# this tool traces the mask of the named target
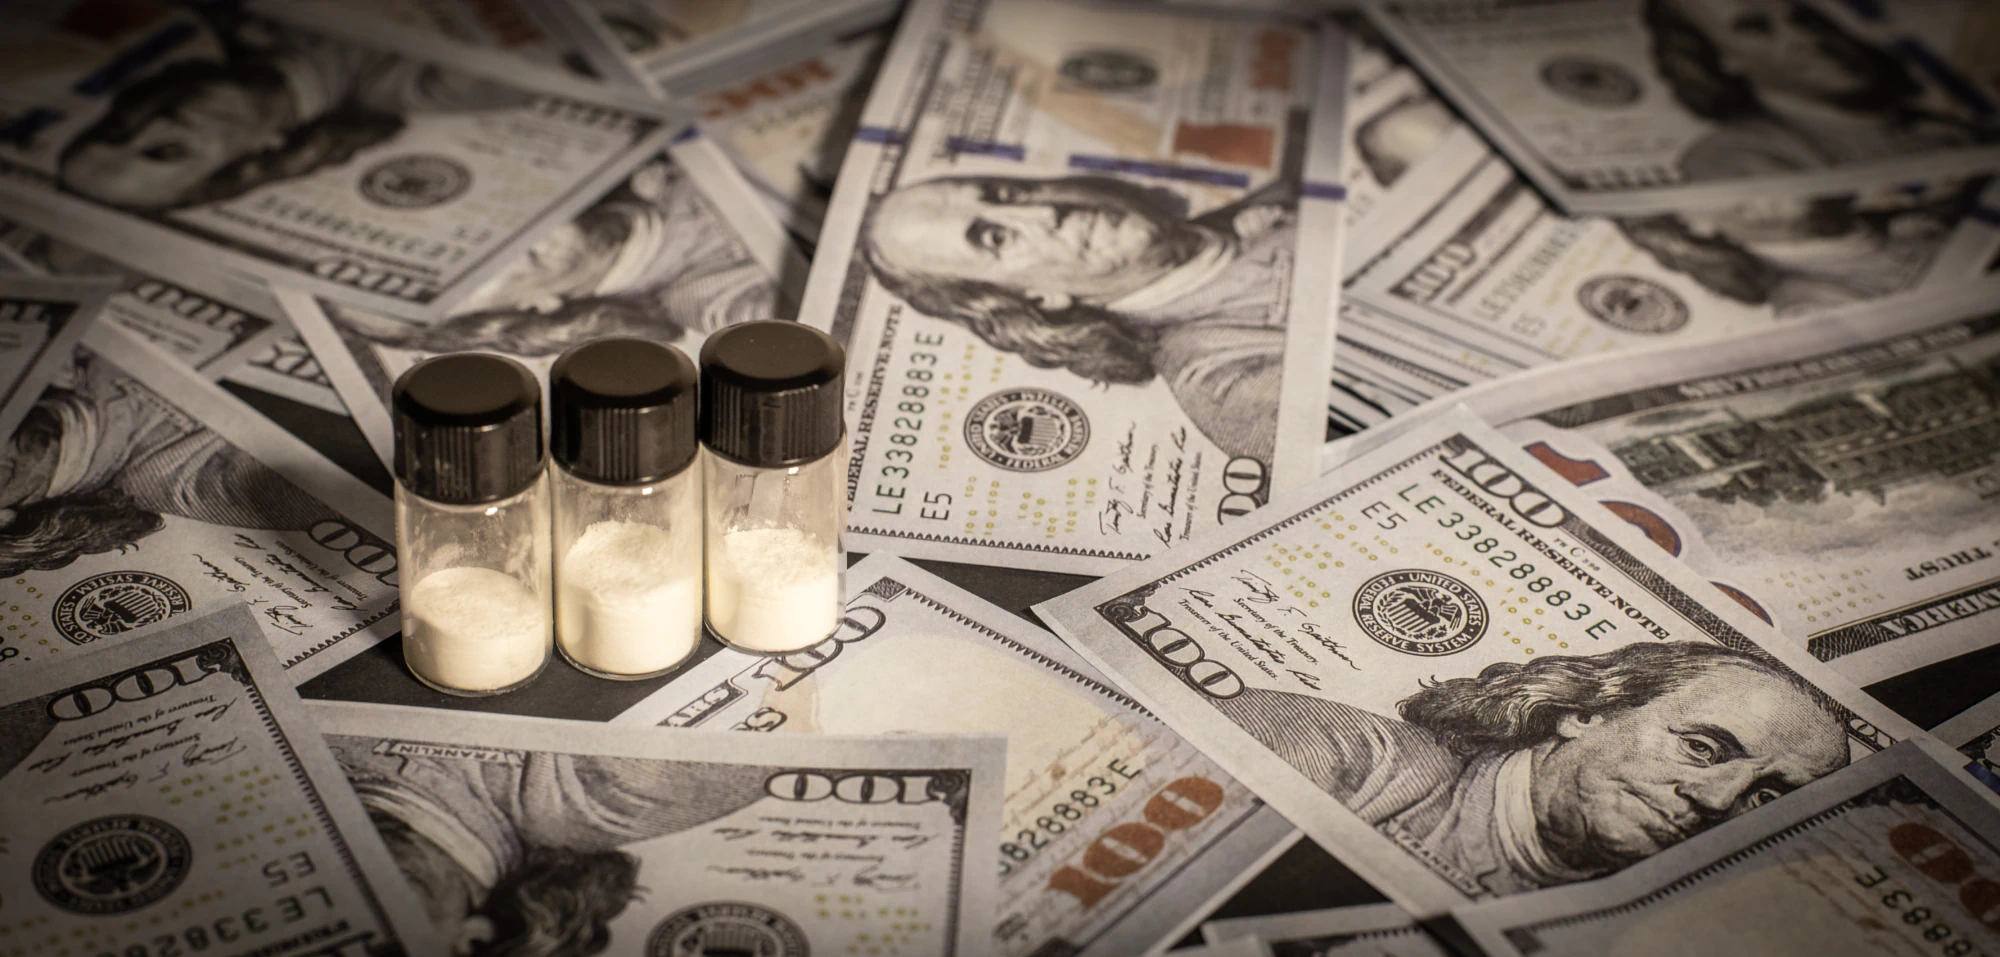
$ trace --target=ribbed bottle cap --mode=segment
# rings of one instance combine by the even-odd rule
[[[755,467],[787,467],[820,458],[837,449],[842,436],[844,351],[828,334],[797,322],[765,320],[733,325],[709,337],[701,350],[700,438],[704,445],[726,458]]]
[[[551,455],[558,464],[579,477],[601,483],[624,485],[658,481],[679,472],[693,460],[695,452],[696,370],[692,361],[678,348],[635,338],[617,337],[594,341],[567,349],[555,362],[550,372]]]
[[[478,504],[510,497],[528,489],[542,472],[543,456],[540,386],[532,373],[518,362],[501,356],[473,353],[453,353],[426,359],[402,373],[392,389],[395,474],[405,487],[421,497],[450,504]]]

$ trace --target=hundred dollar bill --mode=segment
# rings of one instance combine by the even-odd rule
[[[1423,327],[1369,307],[1354,297],[1342,301],[1342,323],[1335,364],[1355,375],[1364,376],[1417,397],[1418,403],[1468,386],[1520,370],[1525,367],[1463,339],[1436,335]]]
[[[387,475],[375,468],[372,445],[358,451],[352,443],[357,438],[366,441],[314,355],[279,309],[273,314],[280,317],[262,347],[231,366],[218,383],[333,462],[385,492],[388,486],[375,484]],[[326,415],[288,407],[293,403]],[[363,458],[353,458],[357,450]]]
[[[1808,656],[1497,433],[1462,413],[1438,416],[1234,525],[1034,608],[1055,631],[1147,707],[1413,916],[1431,918],[1464,902],[1603,877],[1722,821],[1777,802],[1805,783],[1922,732]]]
[[[1351,248],[1343,263],[1349,270],[1374,258],[1373,233],[1352,228],[1367,218],[1393,192],[1426,194],[1449,186],[1488,150],[1483,141],[1385,41],[1366,18],[1354,11],[1336,12],[1333,17],[1350,39],[1342,183],[1347,209],[1345,242],[1363,247],[1358,256]]]
[[[248,607],[228,604],[144,629],[134,641],[28,673],[10,672],[0,720],[0,902],[6,907],[0,940],[10,953],[156,955],[216,953],[412,957],[441,953],[443,946],[290,685]]]
[[[1400,230],[1374,217],[1385,208],[1401,209],[1426,205],[1422,197],[1434,197],[1455,188],[1488,150],[1483,141],[1408,67],[1398,66],[1368,86],[1350,79],[1343,182],[1347,210],[1342,269],[1347,276],[1377,258],[1387,246],[1400,238]]]
[[[8,215],[32,224],[64,219],[79,229],[131,232],[135,243],[191,244],[213,268],[231,269],[412,318],[434,317],[658,148],[671,131],[652,106],[581,80],[536,74],[533,86],[516,81],[500,63],[423,59],[322,34],[218,4],[147,8],[126,19],[77,19],[55,26],[26,25],[8,40],[33,48],[14,57],[0,85],[0,196],[17,205]]]
[[[883,26],[832,39],[786,64],[699,94],[703,132],[718,143],[784,225],[807,240],[816,240],[835,179],[855,130],[892,30]]]
[[[985,954],[997,875],[980,851],[995,840],[1005,748],[998,736],[736,736],[371,705],[321,704],[312,708],[320,730],[432,919],[463,953],[537,953],[551,941],[585,942],[608,957],[696,954]]]
[[[1336,366],[1346,365],[1367,374],[1399,392],[1418,397],[1420,402],[1524,367],[1463,337],[1435,332],[1372,307],[1359,298],[1347,297],[1341,303],[1340,343],[1336,353]]]
[[[41,273],[118,276],[124,288],[107,306],[106,317],[195,367],[205,378],[273,395],[347,419],[347,410],[304,344],[292,329],[268,287],[254,280],[207,268],[183,255],[185,247],[162,248],[156,244],[130,242],[123,232],[70,233],[66,221],[52,220],[49,234],[0,218],[0,249],[17,250],[28,270]],[[309,429],[294,433],[316,448],[324,448],[321,435]]]
[[[1408,218],[1430,204],[1425,198],[1452,192],[1489,152],[1483,141],[1393,52],[1365,18],[1351,12],[1334,15],[1353,39],[1345,139],[1343,147],[1346,218],[1342,263],[1346,279],[1378,258],[1411,224]],[[1413,365],[1402,340],[1421,339],[1402,330],[1392,317],[1373,318],[1368,309],[1342,296],[1329,394],[1328,440],[1354,434],[1439,393],[1424,383],[1413,392],[1408,373],[1435,379],[1427,368]]]
[[[316,408],[343,417],[349,416],[348,410],[310,349],[287,320],[280,319],[271,338],[256,352],[249,355],[224,376],[226,381]]]
[[[257,283],[183,262],[181,267],[149,272],[118,256],[130,234],[102,231],[77,242],[0,217],[0,240],[35,272],[49,275],[83,277],[108,277],[119,283],[120,291],[107,302],[105,318],[145,339],[213,380],[220,378],[252,356],[270,348],[278,333],[277,306],[267,290]]]
[[[1605,881],[1464,907],[1453,915],[1486,952],[1497,957],[1751,953],[1776,957],[1848,957],[1852,955],[1981,955],[2000,947],[2000,811],[1968,781],[1938,765],[1912,742],[1817,781],[1766,813],[1729,822]]]
[[[512,356],[543,375],[564,348],[604,336],[629,335],[672,344],[695,357],[707,335],[733,323],[789,316],[805,261],[731,165],[706,137],[693,136],[657,156],[538,243],[439,322],[410,323],[326,301],[301,290],[277,289],[277,298],[365,436],[385,463],[392,460],[390,393],[397,376],[421,360],[442,352],[481,351]]]
[[[897,0],[549,0],[554,11],[566,25],[580,52],[599,75],[653,91],[680,96],[725,85],[823,47],[828,39],[891,20],[899,5]]]
[[[2000,694],[1995,694],[1933,729],[1934,735],[1947,745],[1955,748],[1966,758],[1965,771],[1994,791],[2000,794]],[[1989,603],[2000,603],[2000,598],[1992,598]]]
[[[117,290],[109,281],[40,278],[30,275],[0,275],[0,433],[8,433],[23,419],[87,328],[99,319],[106,303]]]
[[[569,40],[545,0],[251,0],[257,12],[365,42],[391,43],[427,53],[452,49],[501,54],[541,69],[587,75],[582,57]]]
[[[922,557],[1085,573],[1107,572],[1261,505],[1274,485],[1314,471],[1298,452],[1322,433],[1343,211],[1337,203],[1346,41],[1335,29],[1273,15],[1022,0],[917,0],[905,16],[839,178],[800,316],[849,342],[850,529],[858,546]]]
[[[2000,628],[2000,439],[2000,281],[1986,279],[1949,292],[1892,298],[1827,314],[1809,325],[1645,355],[1643,363],[1611,355],[1524,374],[1455,394],[1355,440],[1337,455],[1358,454],[1462,403],[1703,574],[1837,671],[1864,685],[1991,644]]]
[[[1453,953],[1418,926],[1407,914],[1391,903],[1266,916],[1209,921],[1203,925],[1203,937],[1212,944],[1251,938],[1263,940],[1270,957],[1451,957]]]
[[[723,650],[619,717],[619,723],[786,733],[876,735],[907,732],[1005,732],[1008,751],[1002,822],[996,847],[1001,902],[991,931],[998,955],[1131,955],[1161,951],[1183,936],[1191,919],[1272,848],[1290,844],[1294,829],[1196,749],[1146,714],[1053,636],[897,558],[878,554],[847,571],[849,599],[840,631],[818,647],[772,658]]]
[[[77,649],[124,643],[134,629],[215,601],[245,602],[265,626],[279,661],[294,681],[305,681],[398,630],[392,503],[189,368],[108,322],[86,329],[79,348],[47,357],[39,374],[48,384],[8,439],[0,495],[0,655],[8,675],[76,654]]]
[[[185,254],[188,247],[132,242],[129,233],[74,230],[74,224],[60,219],[47,221],[53,231],[46,233],[0,217],[0,250],[15,252],[30,273],[118,276],[124,290],[109,301],[105,317],[144,338],[197,369],[204,377],[313,407],[347,419],[345,407],[309,351],[291,327],[268,287],[253,279],[210,269]],[[323,448],[322,435],[302,429],[299,436],[315,448]]]
[[[1357,369],[1353,362],[1336,359],[1330,378],[1327,434],[1330,441],[1349,436],[1384,421],[1398,411],[1413,407],[1417,404],[1386,388],[1365,369]],[[1348,349],[1344,341],[1340,348]]]
[[[2000,188],[1987,176],[1788,198],[1742,198],[1642,217],[1572,219],[1549,208],[1530,184],[1490,153],[1476,172],[1447,191],[1407,197],[1414,208],[1383,215],[1408,226],[1377,245],[1386,251],[1349,280],[1345,294],[1432,335],[1456,339],[1522,367],[1599,352],[1690,342],[1750,332],[1840,306],[1974,277],[2000,244]]]
[[[1428,398],[1462,386],[1407,357],[1440,350],[1451,353],[1451,344],[1433,347],[1431,338],[1421,335],[1381,334],[1380,323],[1369,323],[1378,314],[1355,299],[1344,299],[1340,305],[1341,322],[1332,374],[1332,391],[1329,398],[1329,441],[1337,441],[1421,405]],[[1393,331],[1407,333],[1407,326]]]
[[[1412,167],[1438,152],[1439,145],[1455,131],[1465,128],[1446,105],[1432,94],[1423,82],[1409,67],[1397,67],[1362,93],[1358,76],[1350,75],[1342,184],[1346,192],[1346,223],[1350,228],[1365,218],[1381,201],[1383,196],[1410,172]],[[1356,260],[1347,259],[1350,268]]]
[[[1920,39],[1901,34],[1888,22],[1860,22],[1841,4],[1794,0],[1566,0],[1520,4],[1473,0],[1373,0],[1369,12],[1388,35],[1531,180],[1571,213],[1660,213],[1746,195],[1799,195],[1990,169],[2000,157],[2000,124],[1986,95]]]
[[[1489,377],[1493,368],[1518,370],[1514,364],[1459,339],[1433,333],[1372,308],[1358,298],[1342,298],[1330,404],[1329,442],[1337,441],[1444,394]]]

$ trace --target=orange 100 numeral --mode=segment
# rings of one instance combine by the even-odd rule
[[[1144,822],[1124,822],[1099,835],[1082,853],[1079,865],[1065,865],[1051,875],[1047,888],[1075,896],[1086,910],[1096,905],[1125,879],[1153,861],[1166,846],[1166,832],[1188,829],[1212,814],[1224,802],[1224,788],[1208,778],[1190,775],[1168,783],[1147,802],[1142,811]]]

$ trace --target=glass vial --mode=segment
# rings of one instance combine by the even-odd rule
[[[628,680],[655,676],[678,666],[696,650],[702,635],[702,485],[695,461],[696,368],[686,355],[674,347],[634,338],[609,338],[574,347],[556,359],[550,379],[557,647],[574,667],[600,677]]]
[[[709,338],[701,351],[700,429],[706,485],[706,618],[709,629],[728,646],[751,653],[776,654],[810,647],[834,634],[843,611],[846,437],[842,417],[844,351],[830,336],[808,326],[786,321],[758,321],[731,326]]]
[[[548,487],[545,479],[540,383],[517,361],[493,355],[458,353],[429,358],[401,374],[392,389],[397,522],[404,657],[408,669],[425,684],[452,695],[477,696],[505,693],[529,682],[546,667],[552,642]]]

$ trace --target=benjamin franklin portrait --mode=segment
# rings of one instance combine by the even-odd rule
[[[554,356],[570,346],[609,336],[637,336],[661,342],[679,342],[692,334],[707,335],[734,323],[778,317],[777,287],[773,276],[749,252],[691,180],[668,160],[659,157],[568,222],[556,228],[473,293],[445,321],[419,326],[342,312],[342,320],[363,337],[383,345],[433,353],[482,349],[520,356]]]
[[[763,799],[768,771],[762,767],[528,752],[518,761],[500,762],[382,753],[376,739],[329,736],[327,741],[396,862],[459,957],[586,957],[606,950],[611,920],[648,892],[639,882],[640,861],[621,847],[643,840],[696,827]]]
[[[1842,723],[1816,691],[1783,666],[1717,645],[1692,642],[1629,645],[1594,656],[1552,655],[1489,665],[1476,676],[1431,681],[1399,704],[1399,719],[1307,695],[1253,688],[1217,704],[1221,711],[1334,798],[1398,843],[1422,847],[1430,866],[1470,894],[1509,894],[1599,877],[1627,866],[1719,823],[1752,810],[1849,763],[1849,745]]]
[[[399,134],[411,115],[525,104],[527,94],[432,65],[330,39],[240,12],[233,3],[187,4],[202,19],[215,44],[212,54],[177,60],[122,84],[112,96],[104,114],[63,146],[55,176],[63,190],[114,207],[138,213],[155,213],[231,199],[263,186],[340,165]]]
[[[877,200],[861,228],[861,256],[885,288],[924,314],[961,325],[994,348],[1018,355],[1035,367],[1065,369],[1090,382],[1137,385],[1161,378],[1196,428],[1229,455],[1271,462],[1281,385],[1286,314],[1297,226],[1296,188],[1280,180],[1222,208],[1191,217],[1187,200],[1170,191],[1097,175],[1042,179],[1001,176],[955,176],[905,184]]]
[[[1853,193],[1812,197],[1751,197],[1728,204],[1614,221],[1622,234],[1661,266],[1690,277],[1714,295],[1748,305],[1768,308],[1778,317],[1787,318],[1898,293],[1918,286],[1930,265],[1974,207],[1990,178],[1980,177],[1917,195],[1898,193],[1864,198]]]
[[[0,462],[0,578],[11,578],[32,570],[58,570],[85,556],[129,549],[165,527],[164,515],[243,529],[299,530],[338,516],[326,505],[95,355],[82,350],[79,365],[67,380],[47,389],[11,437]]]
[[[1800,169],[1828,168],[1995,141],[2000,131],[1940,110],[1924,101],[1925,89],[1911,70],[1891,52],[1868,41],[1813,5],[1795,0],[1643,0],[1642,17],[1650,42],[1653,65],[1676,102],[1688,112],[1715,125],[1716,130],[1690,146],[1678,160],[1688,181],[1724,179]]]
[[[1425,92],[1406,96],[1360,123],[1355,132],[1355,147],[1360,160],[1376,183],[1385,188],[1393,186],[1410,168],[1433,151],[1450,131],[1456,118],[1442,102]]]

